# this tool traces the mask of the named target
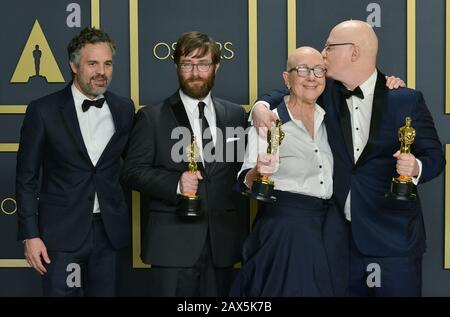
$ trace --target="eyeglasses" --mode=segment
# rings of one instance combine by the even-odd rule
[[[345,43],[331,43],[325,44],[324,49],[327,51],[329,51],[330,48],[335,46],[350,45],[355,45],[355,43],[347,42]]]
[[[197,71],[202,72],[207,72],[210,68],[212,64],[213,63],[201,63],[197,64],[189,63],[180,63],[179,66],[182,72],[191,72],[194,68],[195,65],[197,69]]]
[[[312,71],[315,77],[320,78],[324,77],[326,73],[326,68],[318,66],[312,68],[305,66],[298,66],[288,70],[288,72],[296,71],[299,77],[307,77],[310,73]]]

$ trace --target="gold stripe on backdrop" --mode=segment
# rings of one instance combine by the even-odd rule
[[[0,152],[10,152],[14,153],[18,151],[19,144],[17,143],[0,143]]]
[[[21,267],[25,268],[29,268],[30,266],[25,259],[1,259],[0,262],[0,267],[3,268]]]
[[[130,46],[130,88],[131,98],[134,103],[136,112],[140,109],[139,80],[139,49],[138,42],[139,38],[138,27],[138,0],[129,0]],[[141,245],[141,230],[140,197],[140,193],[132,190],[132,254],[133,268],[150,268],[150,265],[143,263],[140,257]]]
[[[98,29],[100,28],[100,0],[91,0],[91,27],[94,27]]]
[[[258,56],[257,52],[258,48],[257,29],[257,0],[248,0],[248,33],[249,41],[248,45],[249,51],[249,105],[252,105],[256,100],[258,96]]]
[[[139,89],[139,63],[138,30],[138,0],[130,0],[129,5],[130,32],[130,86],[131,98],[134,102],[136,111],[140,110]]]
[[[25,105],[1,105],[0,108],[0,114],[25,114],[27,106]]]
[[[248,112],[258,97],[258,39],[257,26],[258,22],[257,11],[257,0],[248,0],[248,30],[249,44],[248,42],[249,50],[249,104],[247,108]],[[258,204],[255,200],[250,200],[250,224],[249,222],[250,229],[256,216]],[[233,267],[237,268],[241,267],[241,263],[238,263]]]
[[[297,46],[296,39],[297,22],[296,21],[296,0],[287,0],[287,23],[288,45],[288,49],[287,51],[288,55],[295,50]]]

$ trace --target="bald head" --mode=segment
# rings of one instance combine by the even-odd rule
[[[321,53],[312,47],[304,46],[305,47],[300,47],[295,50],[288,56],[286,68],[288,70],[297,66],[301,64],[304,64],[307,59],[312,59],[316,60],[318,64],[323,64],[323,59]]]
[[[367,80],[373,74],[376,69],[376,63],[378,47],[378,39],[372,27],[367,22],[356,20],[350,20],[337,24],[331,31],[327,40],[327,45],[322,53],[325,59],[325,63],[327,67],[327,75],[343,83],[347,88],[352,89]]]
[[[363,21],[357,20],[349,20],[341,23],[335,26],[330,33],[344,41],[353,43],[361,48],[365,55],[371,58],[376,59],[378,48],[378,40],[376,35],[371,26],[367,23]]]

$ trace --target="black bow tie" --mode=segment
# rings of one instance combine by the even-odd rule
[[[105,100],[105,98],[99,98],[101,99],[94,100],[90,100],[86,99],[83,101],[82,108],[83,112],[85,112],[92,106],[96,106],[94,107],[100,108],[102,107]]]
[[[360,87],[359,86],[357,87],[352,91],[347,89],[343,86],[341,86],[341,90],[342,94],[345,98],[346,99],[350,98],[351,96],[355,96],[360,98],[363,99],[364,99],[364,95]]]

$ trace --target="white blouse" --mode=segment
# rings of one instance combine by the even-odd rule
[[[315,104],[314,123],[314,139],[312,139],[301,121],[293,119],[291,114],[283,102],[278,108],[273,110],[280,118],[279,111],[281,106],[287,111],[289,118],[285,117],[282,121],[282,129],[285,134],[278,151],[279,159],[279,163],[275,172],[270,178],[275,184],[275,190],[285,191],[307,195],[325,199],[331,198],[333,191],[333,156],[328,142],[326,128],[324,122],[325,111],[319,105]],[[256,129],[252,127],[249,132],[247,148],[243,165],[239,174],[244,170],[252,168],[256,165],[257,157],[259,153],[265,153],[267,149],[267,140],[257,135]]]

